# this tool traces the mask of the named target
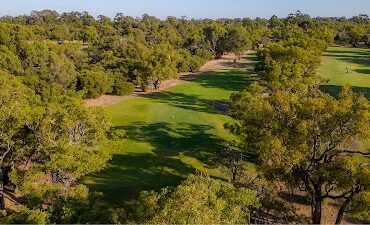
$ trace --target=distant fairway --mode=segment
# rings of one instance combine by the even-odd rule
[[[370,49],[349,48],[341,47],[331,47],[323,54],[322,63],[319,69],[319,74],[326,79],[329,79],[329,83],[321,88],[324,90],[332,94],[337,94],[340,90],[342,86],[348,83],[352,86],[355,91],[364,93],[367,98],[370,98]],[[346,73],[346,69],[347,67],[350,73]]]
[[[324,78],[329,80],[328,84],[322,86],[321,89],[333,95],[337,95],[341,90],[342,86],[346,84],[350,84],[355,92],[359,92],[364,94],[364,96],[370,99],[370,49],[351,48],[341,47],[331,47],[325,52],[324,52],[321,65],[319,69],[319,74]],[[362,150],[367,150],[370,143],[370,140],[364,143],[354,142],[352,147]],[[350,71],[346,74],[346,68]]]
[[[94,190],[103,192],[105,200],[112,204],[119,204],[136,197],[141,190],[157,190],[163,187],[177,184],[188,175],[197,171],[195,170],[206,172],[212,176],[225,177],[211,162],[211,158],[214,153],[221,149],[225,139],[234,138],[223,127],[231,118],[219,112],[227,103],[232,92],[239,91],[248,85],[252,76],[250,72],[253,68],[252,56],[233,67],[227,67],[222,71],[205,73],[194,77],[177,86],[163,92],[127,99],[109,108],[115,129],[125,129],[127,138],[120,140],[116,146],[112,146],[113,158],[106,169],[97,174],[85,178],[84,183],[90,184],[89,187]]]

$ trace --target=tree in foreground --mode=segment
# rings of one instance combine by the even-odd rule
[[[9,219],[26,222],[38,221],[50,215],[45,215],[50,212],[53,217],[53,222],[70,223],[78,222],[78,220],[69,220],[63,219],[66,215],[57,218],[54,214],[59,213],[69,207],[72,212],[77,205],[85,205],[90,201],[87,187],[78,183],[79,179],[87,174],[101,170],[105,165],[110,156],[104,145],[106,138],[106,132],[111,127],[104,110],[99,108],[86,108],[81,100],[65,96],[61,96],[48,103],[41,102],[34,92],[21,83],[17,78],[4,72],[0,72],[0,86],[3,91],[0,95],[0,182],[0,204],[2,211],[6,208],[4,201],[4,191],[5,177],[9,176],[11,185],[15,187],[14,192],[23,199],[23,206],[24,210],[4,220]]]
[[[345,87],[338,99],[332,97],[319,91],[304,95],[292,93],[285,91],[277,91],[268,97],[262,94],[264,88],[253,84],[248,90],[233,95],[230,115],[236,119],[238,123],[228,126],[232,131],[244,140],[245,148],[256,153],[259,157],[261,169],[270,180],[276,179],[285,183],[287,187],[299,189],[309,195],[312,211],[312,222],[317,225],[321,222],[323,203],[325,199],[331,199],[340,205],[336,223],[340,223],[345,212],[355,207],[360,195],[368,195],[370,188],[370,168],[364,157],[370,155],[370,152],[355,148],[353,143],[368,140],[370,133],[370,104],[363,96],[352,93],[349,87]]]
[[[141,195],[139,201],[139,205],[137,209],[136,214],[139,223],[172,224],[236,224],[247,223],[249,218],[250,210],[254,208],[258,208],[260,204],[256,192],[250,189],[244,188],[235,188],[232,184],[222,181],[202,176],[191,176],[180,185],[173,189],[167,188],[163,189],[159,192],[148,192],[144,191]]]
[[[13,164],[12,155],[17,154],[16,141],[18,135],[21,131],[31,111],[31,106],[28,100],[32,93],[32,92],[23,85],[20,82],[16,77],[12,76],[5,72],[0,72],[0,89],[2,90],[0,94],[0,208],[1,210],[5,209],[4,196],[4,185],[5,169]]]

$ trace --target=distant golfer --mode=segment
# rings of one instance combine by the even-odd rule
[[[346,72],[348,75],[349,71],[348,68],[346,68]]]

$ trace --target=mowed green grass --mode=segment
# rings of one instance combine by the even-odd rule
[[[370,49],[353,48],[341,47],[330,47],[323,55],[321,65],[318,72],[320,76],[330,81],[322,87],[322,89],[332,94],[336,95],[340,91],[342,86],[346,84],[350,84],[353,88],[354,91],[363,93],[368,98],[370,98]],[[348,68],[348,73],[346,72],[346,68]]]
[[[114,128],[118,133],[125,132],[125,137],[115,142],[110,147],[113,157],[106,168],[102,171],[84,178],[83,182],[88,185],[91,190],[102,192],[105,200],[110,204],[118,205],[136,198],[142,190],[158,190],[163,187],[177,185],[190,174],[200,171],[213,176],[227,179],[227,175],[220,171],[212,161],[213,156],[224,146],[226,140],[235,138],[224,129],[224,124],[230,122],[231,118],[217,111],[214,106],[229,102],[230,94],[247,87],[254,75],[252,73],[254,56],[250,56],[238,64],[221,71],[197,75],[177,86],[160,93],[131,98],[109,108]]]
[[[343,86],[347,84],[351,85],[353,91],[361,93],[368,99],[370,100],[370,49],[342,47],[330,47],[323,55],[321,65],[318,72],[320,76],[329,80],[327,84],[322,85],[321,89],[335,96],[340,92]],[[360,150],[365,150],[369,149],[370,140],[363,142],[354,142],[352,148]],[[348,73],[346,72],[346,68],[348,68]]]

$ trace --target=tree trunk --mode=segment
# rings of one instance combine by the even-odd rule
[[[341,224],[342,220],[343,220],[346,208],[349,204],[350,203],[352,198],[354,194],[353,192],[348,198],[346,198],[345,202],[342,204],[338,212],[335,224]]]
[[[0,210],[4,210],[5,208],[4,193],[4,181],[3,170],[4,169],[0,168]]]
[[[232,170],[232,182],[233,184],[236,180],[237,172],[236,168],[235,170]]]
[[[321,224],[322,210],[322,204],[321,193],[321,189],[316,189],[315,192],[314,196],[312,196],[312,201],[311,205],[312,209],[312,223],[315,224]]]
[[[345,210],[345,209],[344,205],[342,205],[339,210],[337,216],[335,224],[341,224],[342,221],[344,216]]]
[[[158,79],[152,84],[154,85],[154,89],[157,90],[160,88],[161,81]]]

